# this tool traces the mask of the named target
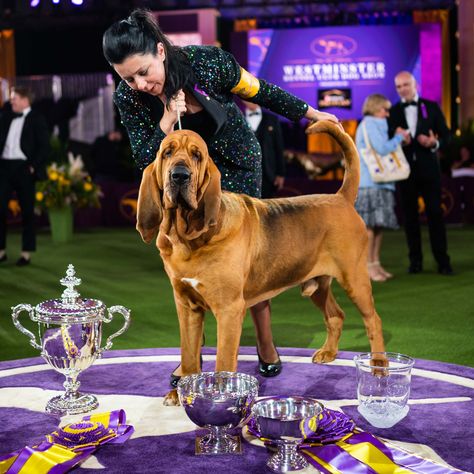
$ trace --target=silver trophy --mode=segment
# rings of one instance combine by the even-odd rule
[[[30,344],[35,348],[41,351],[41,355],[52,368],[65,375],[66,379],[63,385],[66,391],[62,395],[53,397],[46,405],[46,411],[58,415],[85,413],[94,409],[98,406],[97,398],[93,395],[78,393],[80,383],[77,379],[80,373],[93,364],[96,359],[101,357],[104,351],[108,350],[113,346],[112,339],[120,335],[130,326],[130,311],[122,306],[113,306],[107,310],[103,301],[81,297],[74,287],[80,284],[82,280],[75,276],[74,266],[70,264],[67,269],[65,277],[59,282],[66,287],[60,299],[47,300],[34,307],[28,304],[20,304],[12,308],[12,317],[15,327],[21,332],[30,338]],[[121,314],[125,320],[121,329],[107,338],[105,346],[101,348],[102,324],[111,322],[115,313]],[[38,335],[40,344],[37,343],[35,335],[19,323],[19,316],[22,311],[26,311],[32,321],[38,323]]]
[[[305,469],[308,465],[307,461],[301,454],[297,452],[297,448],[304,438],[302,424],[306,418],[311,418],[321,413],[324,407],[321,403],[312,398],[293,396],[295,397],[272,397],[260,399],[254,403],[251,410],[255,425],[260,437],[269,441],[277,446],[277,452],[271,456],[267,462],[267,466],[274,472],[283,473]]]
[[[178,384],[178,393],[180,401],[191,421],[200,427],[208,429],[209,433],[203,436],[196,436],[195,454],[241,454],[240,436],[234,436],[233,432],[242,426],[242,422],[250,415],[250,406],[257,396],[259,385],[256,378],[247,374],[231,372],[205,372],[182,377]]]

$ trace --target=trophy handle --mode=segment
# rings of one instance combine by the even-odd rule
[[[108,309],[108,317],[104,317],[103,321],[107,323],[111,322],[113,318],[113,313],[118,313],[122,315],[125,320],[124,324],[121,329],[107,338],[106,343],[104,347],[100,349],[100,354],[105,351],[110,349],[113,344],[112,339],[113,339],[122,334],[127,330],[130,324],[130,310],[122,306],[117,305],[112,307]]]
[[[14,326],[22,333],[30,338],[30,343],[35,349],[42,350],[42,348],[36,341],[35,335],[24,327],[21,324],[18,319],[19,316],[22,311],[28,311],[31,320],[33,320],[34,311],[32,306],[28,304],[19,304],[12,308],[12,318]]]

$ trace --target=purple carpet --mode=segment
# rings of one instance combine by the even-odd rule
[[[474,436],[472,417],[474,410],[474,368],[423,360],[416,360],[412,383],[409,415],[393,428],[384,430],[371,427],[357,412],[355,369],[352,363],[346,364],[355,354],[346,352],[340,353],[336,365],[311,365],[312,350],[306,349],[280,349],[284,364],[281,375],[270,380],[258,376],[260,384],[259,395],[307,395],[321,400],[331,408],[340,408],[354,419],[359,428],[387,439],[429,446],[443,460],[454,467],[468,472],[474,470],[474,456],[469,442]],[[178,355],[179,350],[167,349],[112,351],[81,375],[81,390],[98,396],[100,405],[96,412],[124,408],[127,414],[127,422],[134,425],[133,414],[120,403],[136,404],[137,413],[146,408],[148,415],[135,419],[146,420],[147,428],[136,432],[125,444],[104,446],[95,453],[98,462],[110,472],[119,473],[144,472],[157,473],[198,473],[221,472],[225,467],[226,473],[266,473],[265,462],[269,455],[264,448],[243,442],[243,455],[222,457],[194,456],[194,430],[159,435],[162,414],[175,408],[162,407],[157,397],[163,397],[168,391],[168,376],[178,363],[174,361],[157,361],[154,356]],[[16,361],[0,362],[0,418],[2,425],[0,436],[0,455],[40,442],[44,435],[58,427],[59,419],[43,412],[42,408],[52,393],[42,395],[43,390],[62,390],[63,376],[51,370],[33,371],[33,367],[43,363],[41,357]],[[253,360],[239,360],[239,371],[257,376],[256,356]],[[241,348],[241,355],[255,355],[255,348]],[[214,370],[214,362],[204,360],[203,370]],[[97,468],[80,467],[76,472],[98,472]],[[115,407],[108,406],[115,395],[127,396],[117,398]],[[203,355],[214,355],[216,350],[205,348]],[[107,363],[109,358],[122,358],[117,364]],[[34,400],[36,396],[41,397],[40,403]]]

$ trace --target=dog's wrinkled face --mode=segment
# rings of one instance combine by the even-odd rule
[[[162,186],[164,193],[165,208],[171,209],[180,206],[193,210],[197,208],[198,204],[198,191],[202,184],[204,177],[204,172],[207,166],[208,154],[207,146],[201,137],[197,134],[188,130],[174,131],[164,139],[161,145],[158,155],[159,166],[157,171],[160,175]]]

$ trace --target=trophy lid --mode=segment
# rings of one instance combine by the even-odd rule
[[[35,308],[35,315],[34,319],[39,322],[64,324],[79,323],[104,320],[105,306],[103,302],[99,300],[86,298],[82,298],[75,288],[77,286],[81,284],[81,279],[76,276],[74,266],[69,264],[66,272],[66,276],[60,280],[61,284],[66,287],[62,294],[60,299],[47,300],[38,304]]]

